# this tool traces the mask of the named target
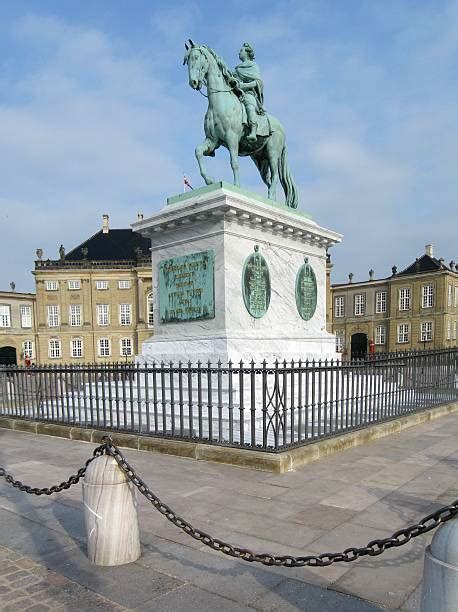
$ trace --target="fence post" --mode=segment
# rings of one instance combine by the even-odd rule
[[[126,564],[137,560],[141,555],[137,510],[137,505],[134,488],[117,464],[114,458],[108,455],[104,455],[91,462],[87,469],[83,483],[83,498],[87,539],[87,550],[89,560],[96,565],[109,566]]]
[[[426,548],[425,555],[421,606],[421,612],[455,612],[458,608],[458,516],[438,528],[432,540],[431,545]]]

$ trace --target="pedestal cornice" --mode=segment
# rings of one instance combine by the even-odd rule
[[[133,230],[151,238],[158,232],[163,233],[174,231],[181,226],[221,219],[256,228],[264,228],[276,234],[280,234],[325,248],[341,241],[342,235],[335,232],[319,226],[305,214],[260,198],[257,194],[248,194],[221,183],[213,189],[208,191],[204,188],[198,193],[184,194],[188,196],[170,204],[165,208],[150,217],[132,224]]]

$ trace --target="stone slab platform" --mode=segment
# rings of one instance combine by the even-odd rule
[[[161,454],[151,454],[128,449],[125,455],[156,494],[179,514],[211,535],[259,551],[294,555],[338,551],[346,547],[365,545],[368,540],[385,536],[458,498],[458,412],[442,417],[312,463],[297,471],[279,474]],[[262,567],[229,558],[208,550],[172,525],[141,497],[139,507],[143,554],[137,563],[118,568],[93,568],[86,559],[80,485],[48,498],[28,496],[0,481],[0,545],[80,587],[122,608],[141,610],[309,610],[370,611],[380,609],[417,610],[424,549],[431,537],[431,533],[375,558],[318,569],[287,569]],[[86,461],[95,444],[0,428],[0,464],[28,485],[49,486],[66,478]],[[7,595],[0,593],[0,607],[8,605]]]
[[[225,446],[220,446],[191,441],[183,441],[103,430],[4,417],[0,417],[0,429],[2,428],[54,436],[100,444],[103,436],[109,433],[119,447],[164,454],[168,454],[191,458],[198,460],[229,464],[252,469],[282,473],[296,470],[309,463],[345,450],[365,444],[378,439],[444,416],[458,410],[458,401],[417,412],[381,423],[278,453],[272,453]]]

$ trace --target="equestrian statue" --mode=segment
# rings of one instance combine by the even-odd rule
[[[207,89],[208,107],[204,121],[205,139],[203,143],[197,146],[195,152],[201,175],[207,185],[216,181],[206,173],[203,156],[214,156],[216,149],[222,145],[228,148],[235,186],[240,186],[238,156],[250,156],[256,165],[262,178],[268,189],[268,198],[276,202],[276,187],[279,179],[285,195],[285,204],[292,208],[297,208],[298,204],[297,190],[289,169],[284,129],[280,122],[274,117],[266,113],[263,106],[263,83],[252,45],[244,43],[239,53],[240,63],[232,72],[220,57],[209,46],[196,44],[189,39],[189,45],[185,43],[186,53],[183,63],[188,65],[189,83],[193,89],[200,91],[204,84]]]

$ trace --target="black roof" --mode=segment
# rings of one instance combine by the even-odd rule
[[[413,263],[405,269],[397,274],[397,276],[404,275],[408,275],[435,271],[449,269],[443,262],[437,259],[426,254],[419,258]]]
[[[144,257],[149,256],[151,244],[150,239],[144,237],[140,234],[130,229],[110,229],[106,234],[101,230],[90,238],[73,249],[65,255],[65,261],[80,261],[84,260],[101,261],[110,261],[133,260],[137,259],[139,254]],[[87,253],[83,253],[81,249],[87,249]]]

